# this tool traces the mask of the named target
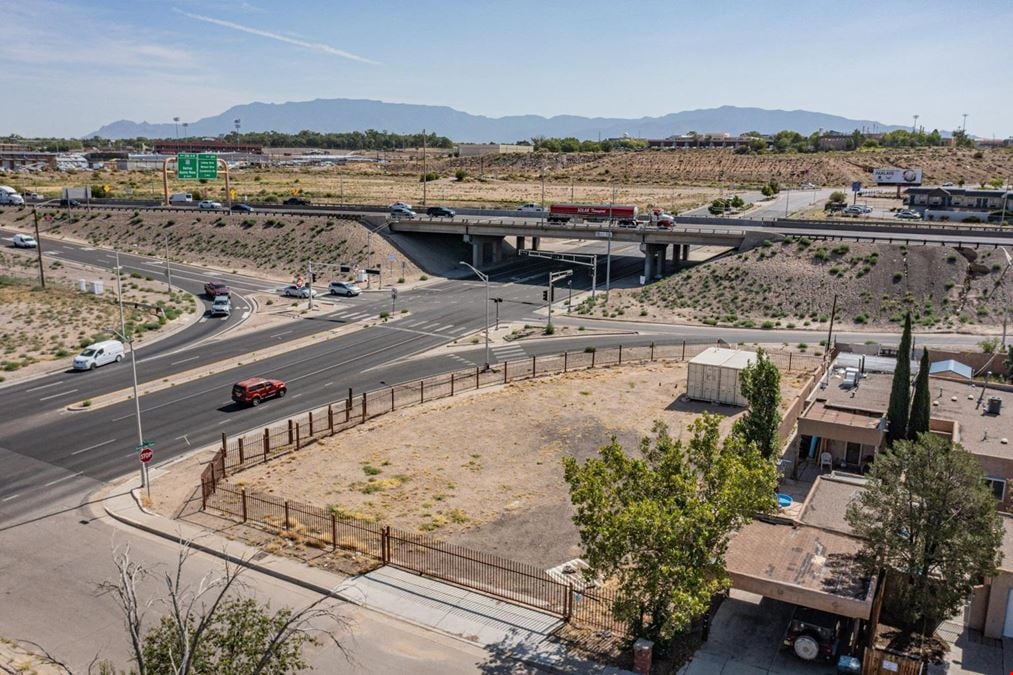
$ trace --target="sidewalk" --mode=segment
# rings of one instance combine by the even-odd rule
[[[562,623],[557,617],[508,603],[452,585],[390,567],[382,567],[366,574],[349,578],[318,569],[288,558],[272,555],[189,524],[143,510],[130,492],[104,500],[106,513],[120,523],[175,541],[189,539],[194,549],[242,563],[247,567],[322,594],[326,594],[429,630],[435,631],[484,648],[497,656],[515,660],[549,672],[568,673],[600,673],[604,675],[622,675],[629,672],[600,665],[572,654],[551,635]]]

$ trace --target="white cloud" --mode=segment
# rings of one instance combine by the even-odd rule
[[[330,55],[368,64],[377,64],[377,62],[326,44],[296,39],[282,34],[263,30],[224,20],[188,12],[175,8],[176,12],[193,19],[282,42]]]

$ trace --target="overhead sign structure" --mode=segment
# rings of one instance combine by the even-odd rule
[[[922,169],[881,168],[873,170],[873,181],[878,185],[907,185],[916,186],[922,184]]]
[[[177,178],[183,180],[203,180],[218,179],[218,156],[212,153],[178,153],[176,158],[177,162]]]

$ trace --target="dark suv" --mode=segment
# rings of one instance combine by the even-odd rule
[[[231,396],[232,400],[238,404],[256,406],[260,404],[262,400],[273,397],[284,397],[288,391],[286,385],[282,380],[254,377],[236,383],[233,387]]]
[[[290,197],[283,202],[284,205],[289,206],[306,206],[311,204],[310,200],[305,198],[297,197]]]
[[[816,659],[831,660],[847,646],[843,639],[846,619],[840,616],[806,607],[796,606],[783,639],[783,649],[790,649],[801,659],[811,661]]]
[[[205,282],[204,290],[207,297],[213,299],[220,296],[231,297],[231,291],[225,282],[218,280]]]
[[[457,214],[451,209],[440,206],[427,207],[426,214],[431,217],[441,217],[452,218]]]

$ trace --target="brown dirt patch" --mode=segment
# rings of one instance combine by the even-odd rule
[[[648,365],[579,372],[524,382],[412,408],[378,418],[271,463],[247,470],[230,481],[237,485],[308,504],[333,507],[343,513],[434,534],[453,543],[544,566],[554,565],[577,556],[579,552],[561,467],[563,456],[590,457],[613,435],[627,448],[633,449],[657,419],[666,423],[675,438],[684,435],[690,421],[707,408],[727,416],[721,427],[726,432],[742,409],[698,404],[684,400],[686,369],[685,363],[656,363]],[[801,387],[801,376],[783,375],[785,400],[791,402]]]
[[[826,329],[834,296],[838,296],[836,325],[845,328],[899,326],[908,310],[921,330],[983,330],[1002,323],[1001,292],[986,302],[1006,261],[1000,251],[988,249],[975,250],[944,247],[859,244],[847,242],[824,242],[790,237],[784,241],[685,270],[640,289],[614,291],[609,306],[587,300],[576,309],[579,315],[700,323],[746,327]]]

